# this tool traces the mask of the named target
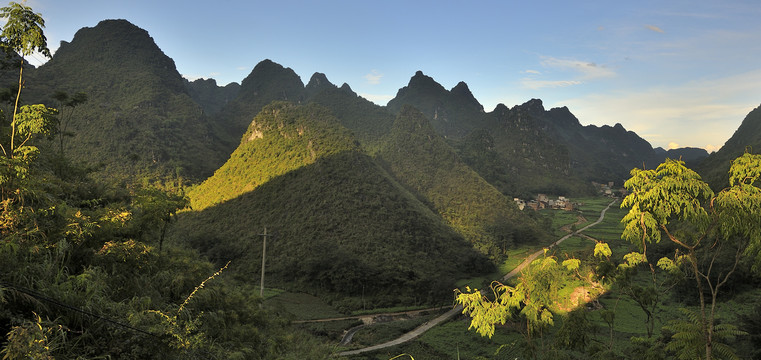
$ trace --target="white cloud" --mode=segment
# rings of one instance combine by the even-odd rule
[[[645,29],[646,28],[649,30],[660,33],[664,33],[664,31],[660,28],[658,26],[652,25],[645,25]]]
[[[680,148],[680,145],[678,143],[671,141],[673,142],[669,142],[667,146],[667,150],[676,149]]]
[[[757,70],[728,77],[693,81],[685,83],[655,87],[624,92],[620,91],[586,96],[574,99],[558,101],[563,105],[567,105],[583,124],[591,123],[598,125],[620,123],[628,130],[632,130],[650,142],[653,146],[667,147],[670,141],[682,146],[701,147],[716,149],[720,147],[704,144],[723,144],[734,132],[748,113],[759,104],[757,94],[761,93],[761,69]]]
[[[521,72],[528,75],[519,81],[523,87],[534,90],[545,88],[557,88],[573,86],[582,84],[591,80],[615,76],[615,72],[605,66],[596,65],[596,63],[571,59],[563,59],[546,56],[540,56],[540,62],[541,66],[549,70],[546,74],[537,70],[530,69]],[[563,77],[559,80],[543,79],[548,76]]]
[[[582,80],[586,80],[600,78],[611,77],[616,75],[614,71],[605,66],[596,64],[597,63],[570,59],[562,59],[553,57],[543,56],[541,59],[541,65],[548,68],[563,71],[569,71],[580,74]]]
[[[521,84],[525,87],[531,89],[552,88],[565,87],[569,86],[578,85],[582,83],[581,81],[571,80],[560,80],[556,81],[548,80],[537,80],[530,78],[525,78],[521,80]]]
[[[711,144],[709,144],[704,147],[704,148],[707,152],[711,153],[719,150],[722,147],[718,147]]]
[[[369,73],[364,76],[368,83],[372,85],[376,85],[380,83],[380,81],[383,76],[383,74],[379,73],[378,70],[373,69],[370,73]]]
[[[394,96],[392,95],[374,94],[360,93],[358,95],[376,104],[381,106],[385,106],[390,100],[394,98]]]

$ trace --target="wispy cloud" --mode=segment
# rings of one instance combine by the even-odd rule
[[[659,27],[654,25],[645,25],[645,28],[652,31],[660,33],[664,33],[666,32]]]
[[[363,77],[368,81],[366,82],[372,85],[376,85],[379,84],[383,76],[378,70],[373,69],[370,73],[367,74]]]
[[[574,72],[581,76],[582,80],[585,80],[598,78],[611,77],[616,75],[613,70],[603,65],[599,65],[593,62],[584,61],[572,59],[564,59],[546,56],[542,56],[541,59],[541,65],[548,68],[563,71],[569,71]]]
[[[615,76],[615,72],[607,67],[599,65],[593,62],[584,61],[573,59],[565,59],[547,56],[540,56],[540,65],[548,71],[544,72],[532,69],[521,71],[528,76],[520,80],[521,84],[526,88],[535,90],[545,88],[558,88],[579,85],[590,80]],[[549,76],[556,77],[561,77],[561,79],[544,79]]]
[[[571,80],[559,80],[555,81],[549,80],[538,80],[529,78],[525,78],[521,80],[521,84],[525,87],[530,89],[553,88],[565,87],[569,86],[578,85],[582,83],[581,81]]]

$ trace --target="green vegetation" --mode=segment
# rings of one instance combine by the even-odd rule
[[[423,114],[411,107],[407,106],[401,110],[385,144],[379,155],[388,166],[392,174],[431,205],[450,226],[472,243],[479,250],[495,259],[502,259],[509,248],[520,243],[542,243],[547,237],[533,220],[518,210],[515,204],[503,195],[462,162],[451,148],[435,132]]]
[[[319,159],[347,151],[357,150],[352,136],[326,109],[316,105],[296,106],[289,103],[282,102],[269,105],[255,118],[242,138],[240,146],[232,153],[229,160],[216,171],[214,175],[189,192],[193,209],[200,210],[236,197],[242,194],[253,190],[274,178],[313,163]]]
[[[754,109],[728,144],[706,161],[706,176],[715,192],[682,162],[669,160],[654,170],[635,169],[626,187],[632,192],[623,202],[630,210],[611,208],[604,222],[550,249],[519,276],[503,284],[495,282],[539,248],[595,220],[610,198],[587,198],[577,211],[518,212],[511,198],[542,193],[573,196],[592,193],[589,181],[618,181],[631,164],[652,163],[650,145],[621,126],[583,127],[567,108],[545,110],[539,100],[486,114],[463,82],[448,91],[420,71],[386,108],[357,96],[346,83],[338,88],[317,72],[305,87],[294,71],[265,59],[242,83],[219,87],[213,80],[185,81],[145,31],[123,20],[108,20],[81,30],[39,69],[24,64],[32,49],[48,55],[42,16],[21,3],[0,8],[0,16],[7,19],[0,40],[13,68],[0,70],[0,75],[0,199],[0,352],[4,358],[236,358],[325,359],[333,354],[344,331],[361,323],[356,318],[325,322],[300,321],[435,307],[448,310],[454,290],[472,318],[471,326],[491,339],[470,331],[464,318],[436,327],[411,343],[358,357],[376,359],[513,358],[726,358],[759,356],[761,236],[760,157],[741,153],[757,143],[759,111]],[[432,319],[433,313],[362,328],[349,349],[390,340]],[[265,295],[259,296],[262,229],[268,229]],[[487,288],[485,296],[467,288]]]
[[[282,318],[259,307],[260,300],[254,288],[229,276],[238,264],[231,263],[219,268],[202,259],[196,252],[176,243],[165,244],[161,252],[162,239],[173,213],[185,203],[181,194],[170,194],[150,186],[130,190],[111,186],[92,178],[87,171],[60,159],[53,165],[51,151],[38,145],[47,141],[42,137],[55,121],[45,115],[51,112],[42,104],[19,104],[19,112],[4,112],[0,137],[3,147],[0,182],[0,333],[3,359],[102,358],[264,358],[287,357],[296,352],[324,358],[329,352],[327,348],[314,342],[298,340],[295,332],[285,327]],[[27,16],[31,9],[11,3],[8,24],[15,24],[16,16]],[[2,42],[13,44],[4,33]]]
[[[61,148],[61,141],[65,138],[66,155],[76,162],[99,170],[94,176],[125,187],[145,179],[186,180],[200,180],[209,175],[223,163],[228,153],[218,145],[221,134],[188,94],[183,79],[176,69],[173,61],[158,48],[147,32],[123,20],[106,20],[91,28],[84,28],[78,31],[71,42],[63,42],[53,58],[41,67],[28,70],[27,84],[24,88],[25,100],[61,107],[61,131],[57,140],[39,145]],[[72,103],[79,92],[87,95],[87,103]],[[61,98],[61,93],[72,94],[66,99]],[[74,105],[76,109],[74,114],[69,113]]]
[[[219,265],[230,259],[240,259],[248,268],[236,275],[246,279],[260,271],[260,233],[265,226],[277,234],[267,252],[267,282],[279,287],[318,294],[334,306],[344,311],[398,305],[437,304],[449,295],[455,278],[487,272],[491,269],[490,263],[458,235],[442,223],[441,219],[406,190],[370,157],[361,153],[350,134],[324,107],[314,104],[298,106],[287,103],[276,103],[267,107],[254,119],[239,148],[215,175],[189,192],[193,210],[182,213],[173,233],[175,238],[194,244]]]
[[[523,328],[522,353],[526,357],[539,358],[560,352],[569,356],[577,350],[587,351],[588,355],[600,356],[665,358],[669,353],[681,359],[702,358],[737,358],[730,342],[749,333],[730,323],[719,322],[720,290],[732,284],[730,276],[742,268],[756,267],[759,260],[759,191],[756,185],[761,173],[761,156],[746,154],[734,161],[730,170],[729,187],[715,195],[701,179],[679,161],[667,160],[655,170],[632,169],[632,177],[625,185],[632,193],[622,202],[622,207],[632,207],[622,220],[625,227],[621,237],[639,246],[639,251],[626,254],[614,270],[611,263],[613,253],[607,244],[598,242],[591,257],[586,257],[586,265],[573,256],[562,262],[563,267],[576,275],[557,276],[560,263],[553,257],[535,260],[514,286],[493,283],[486,295],[474,290],[459,294],[457,300],[472,317],[471,325],[479,334],[491,337],[495,332],[495,326],[513,319]],[[563,325],[550,329],[559,315],[564,313],[563,303],[569,294],[561,289],[573,288],[574,279],[582,281],[577,284],[624,295],[625,299],[599,301],[609,309],[599,311],[598,323],[602,321],[609,328],[610,338],[607,348],[590,347],[589,338],[573,338],[596,326],[581,312],[572,312],[564,316]],[[693,280],[699,296],[696,310],[682,308],[678,315],[675,307],[666,307],[662,302],[670,302],[672,289],[683,289]],[[636,334],[626,347],[614,346],[616,330]],[[656,264],[648,262],[648,254],[661,254],[670,247],[684,250],[676,255],[661,257]],[[665,249],[661,246],[648,250],[648,246],[659,242],[662,233],[673,243]],[[573,254],[580,255],[582,249],[572,243],[560,246],[568,257],[570,247]],[[741,253],[752,259],[744,264],[740,262]],[[565,329],[565,324],[573,324],[573,329]],[[544,341],[545,328],[550,336]],[[691,279],[683,277],[685,273],[693,275]],[[668,316],[671,320],[664,322],[662,316]]]

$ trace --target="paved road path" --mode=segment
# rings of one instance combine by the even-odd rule
[[[451,310],[429,321],[396,339],[380,344],[368,347],[339,353],[338,356],[346,356],[355,355],[378,350],[402,344],[418,337],[431,328],[452,318],[462,312],[462,305],[457,305]],[[616,200],[614,200],[605,208],[601,211],[600,216],[596,221],[572,233],[569,233],[550,245],[549,248],[558,245],[567,239],[587,229],[600,223],[604,218],[606,211],[614,204]],[[539,256],[544,253],[544,249],[535,252],[525,259],[522,263],[509,273],[502,278],[503,282],[515,276]]]

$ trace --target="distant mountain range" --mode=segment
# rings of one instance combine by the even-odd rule
[[[303,286],[357,296],[364,291],[383,294],[389,287],[357,288],[357,283],[404,283],[440,295],[459,276],[479,274],[492,269],[492,260],[502,259],[506,249],[519,243],[543,243],[549,234],[534,216],[517,210],[512,197],[530,197],[538,193],[575,196],[592,194],[591,182],[614,182],[620,186],[632,167],[654,167],[666,157],[680,157],[708,172],[721,168],[748,145],[759,147],[761,136],[759,109],[749,114],[738,132],[720,151],[710,156],[702,149],[655,150],[646,140],[620,126],[583,126],[567,107],[546,109],[537,98],[511,108],[501,104],[487,113],[463,81],[449,91],[419,70],[384,108],[357,95],[348,85],[334,86],[323,73],[315,73],[305,85],[294,71],[268,60],[260,61],[241,83],[219,87],[214,80],[185,81],[147,32],[124,20],[105,20],[94,27],[80,29],[70,43],[63,42],[51,61],[29,72],[23,99],[58,106],[52,97],[55,91],[86,92],[90,100],[73,113],[65,154],[73,160],[99,167],[99,177],[124,182],[178,179],[197,185],[188,191],[194,211],[185,212],[172,237],[191,243],[217,261],[242,257],[253,272],[258,265],[249,249],[264,225],[280,234],[272,252],[272,275],[283,286]],[[338,269],[362,269],[348,277]]]

